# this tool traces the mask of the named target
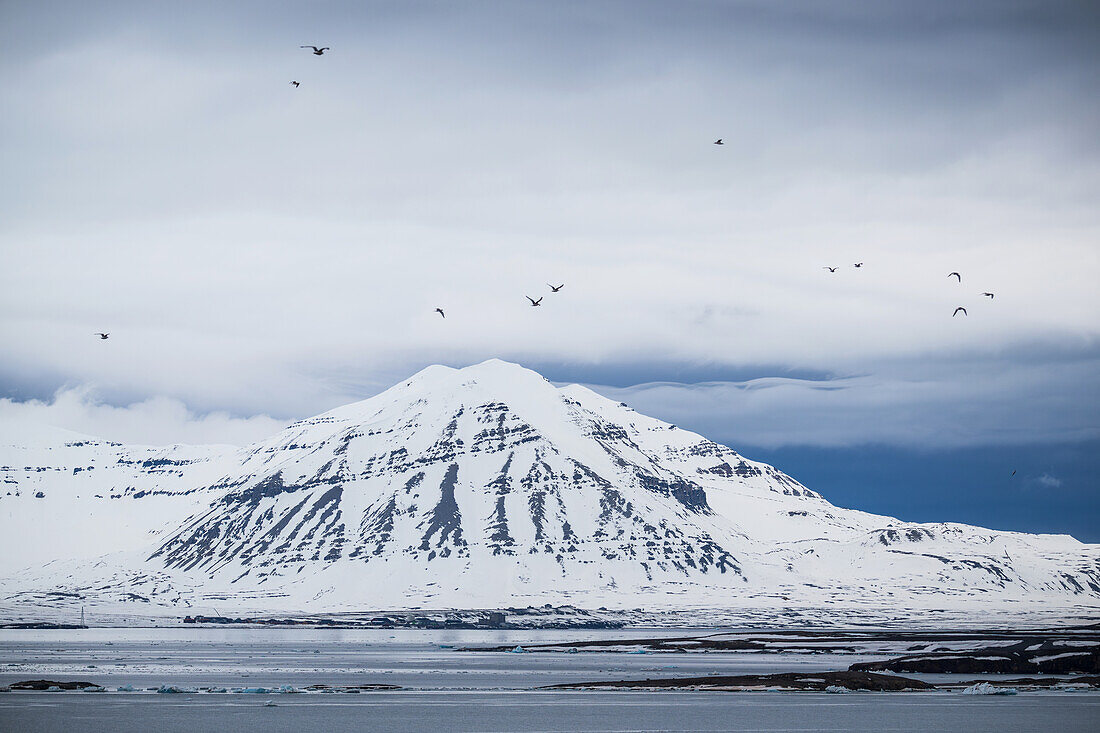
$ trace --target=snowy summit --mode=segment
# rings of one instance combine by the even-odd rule
[[[8,605],[47,603],[52,591],[77,592],[89,603],[156,614],[215,601],[225,606],[322,611],[373,608],[484,608],[551,603],[584,607],[711,608],[874,604],[901,609],[965,608],[974,603],[1040,603],[1050,608],[1095,607],[1100,599],[1100,546],[1083,544],[1070,537],[994,531],[958,524],[917,524],[840,508],[777,469],[574,385],[558,388],[536,373],[511,363],[492,360],[462,369],[432,366],[377,396],[295,423],[269,439],[242,449],[223,447],[130,447],[60,431],[8,432],[0,447],[3,550],[9,564],[27,566],[0,585]]]

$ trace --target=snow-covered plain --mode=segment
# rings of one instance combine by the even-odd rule
[[[242,449],[226,446],[129,447],[51,428],[5,425],[0,432],[0,611],[6,619],[72,611],[81,604],[99,612],[163,617],[186,613],[333,612],[368,609],[483,608],[552,604],[658,613],[689,612],[707,624],[711,613],[775,616],[812,609],[836,620],[898,620],[940,610],[963,623],[975,614],[1015,622],[1095,617],[1100,609],[1100,548],[1065,536],[1002,532],[952,523],[918,524],[841,508],[774,468],[574,385],[558,388],[532,371],[493,359],[464,369],[432,366],[381,394],[293,424],[271,438]]]

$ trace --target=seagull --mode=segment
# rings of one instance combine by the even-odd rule
[[[300,86],[300,83],[297,81],[291,81],[290,84],[294,86],[296,88]]]
[[[964,316],[968,315],[967,311],[963,306],[962,308],[961,306],[956,308],[954,312],[952,317],[956,316],[960,311],[962,312]]]
[[[984,292],[980,295],[988,297],[992,300],[994,298],[994,294],[989,292]]]
[[[715,143],[712,144],[719,145],[724,145],[723,139],[720,138],[713,142]]]
[[[538,300],[533,299],[529,296],[525,296],[530,302],[532,307],[540,306],[542,298],[541,296]]]
[[[101,340],[105,340],[109,338],[109,333],[107,333],[97,332],[95,335],[99,336]]]
[[[443,309],[437,307],[434,312],[438,312],[445,320],[445,314],[443,310]]]
[[[862,267],[864,263],[862,262],[858,263],[853,264],[853,267],[857,268],[861,268]]]
[[[1013,470],[1011,474],[1011,476],[1015,476],[1017,472],[1016,470]]]
[[[313,49],[313,54],[320,56],[326,51],[331,49],[328,47],[319,48],[315,46],[309,45],[304,45],[299,48],[309,48]]]
[[[832,273],[835,273],[838,268],[836,267],[830,267],[826,266],[822,268],[828,270]]]
[[[556,293],[560,291],[564,286],[564,284],[562,284],[558,286],[554,286],[551,284],[547,283],[550,288],[551,288],[552,292]]]
[[[953,272],[949,273],[948,278],[953,276],[957,278],[959,283],[961,283],[961,275],[957,272]]]

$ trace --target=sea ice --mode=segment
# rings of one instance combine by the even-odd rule
[[[1018,691],[1014,688],[1001,688],[995,687],[987,682],[980,682],[963,689],[961,694],[972,695],[1016,695]]]
[[[185,688],[174,685],[163,685],[156,690],[156,692],[162,694],[172,694],[193,693],[198,691],[191,688]]]

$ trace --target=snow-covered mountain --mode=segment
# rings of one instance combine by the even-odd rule
[[[126,604],[179,612],[187,606],[320,611],[374,608],[446,607],[482,608],[551,603],[588,607],[716,608],[868,603],[909,608],[964,608],[976,601],[1076,609],[1100,607],[1100,548],[1064,536],[1011,533],[954,524],[915,524],[834,506],[789,476],[685,430],[643,415],[577,385],[557,388],[537,374],[514,364],[493,360],[463,369],[433,366],[377,396],[294,424],[271,438],[243,449],[223,447],[132,448],[52,429],[0,429],[0,529],[6,566],[29,565],[0,584],[6,604],[40,603],[73,592],[89,603]]]

